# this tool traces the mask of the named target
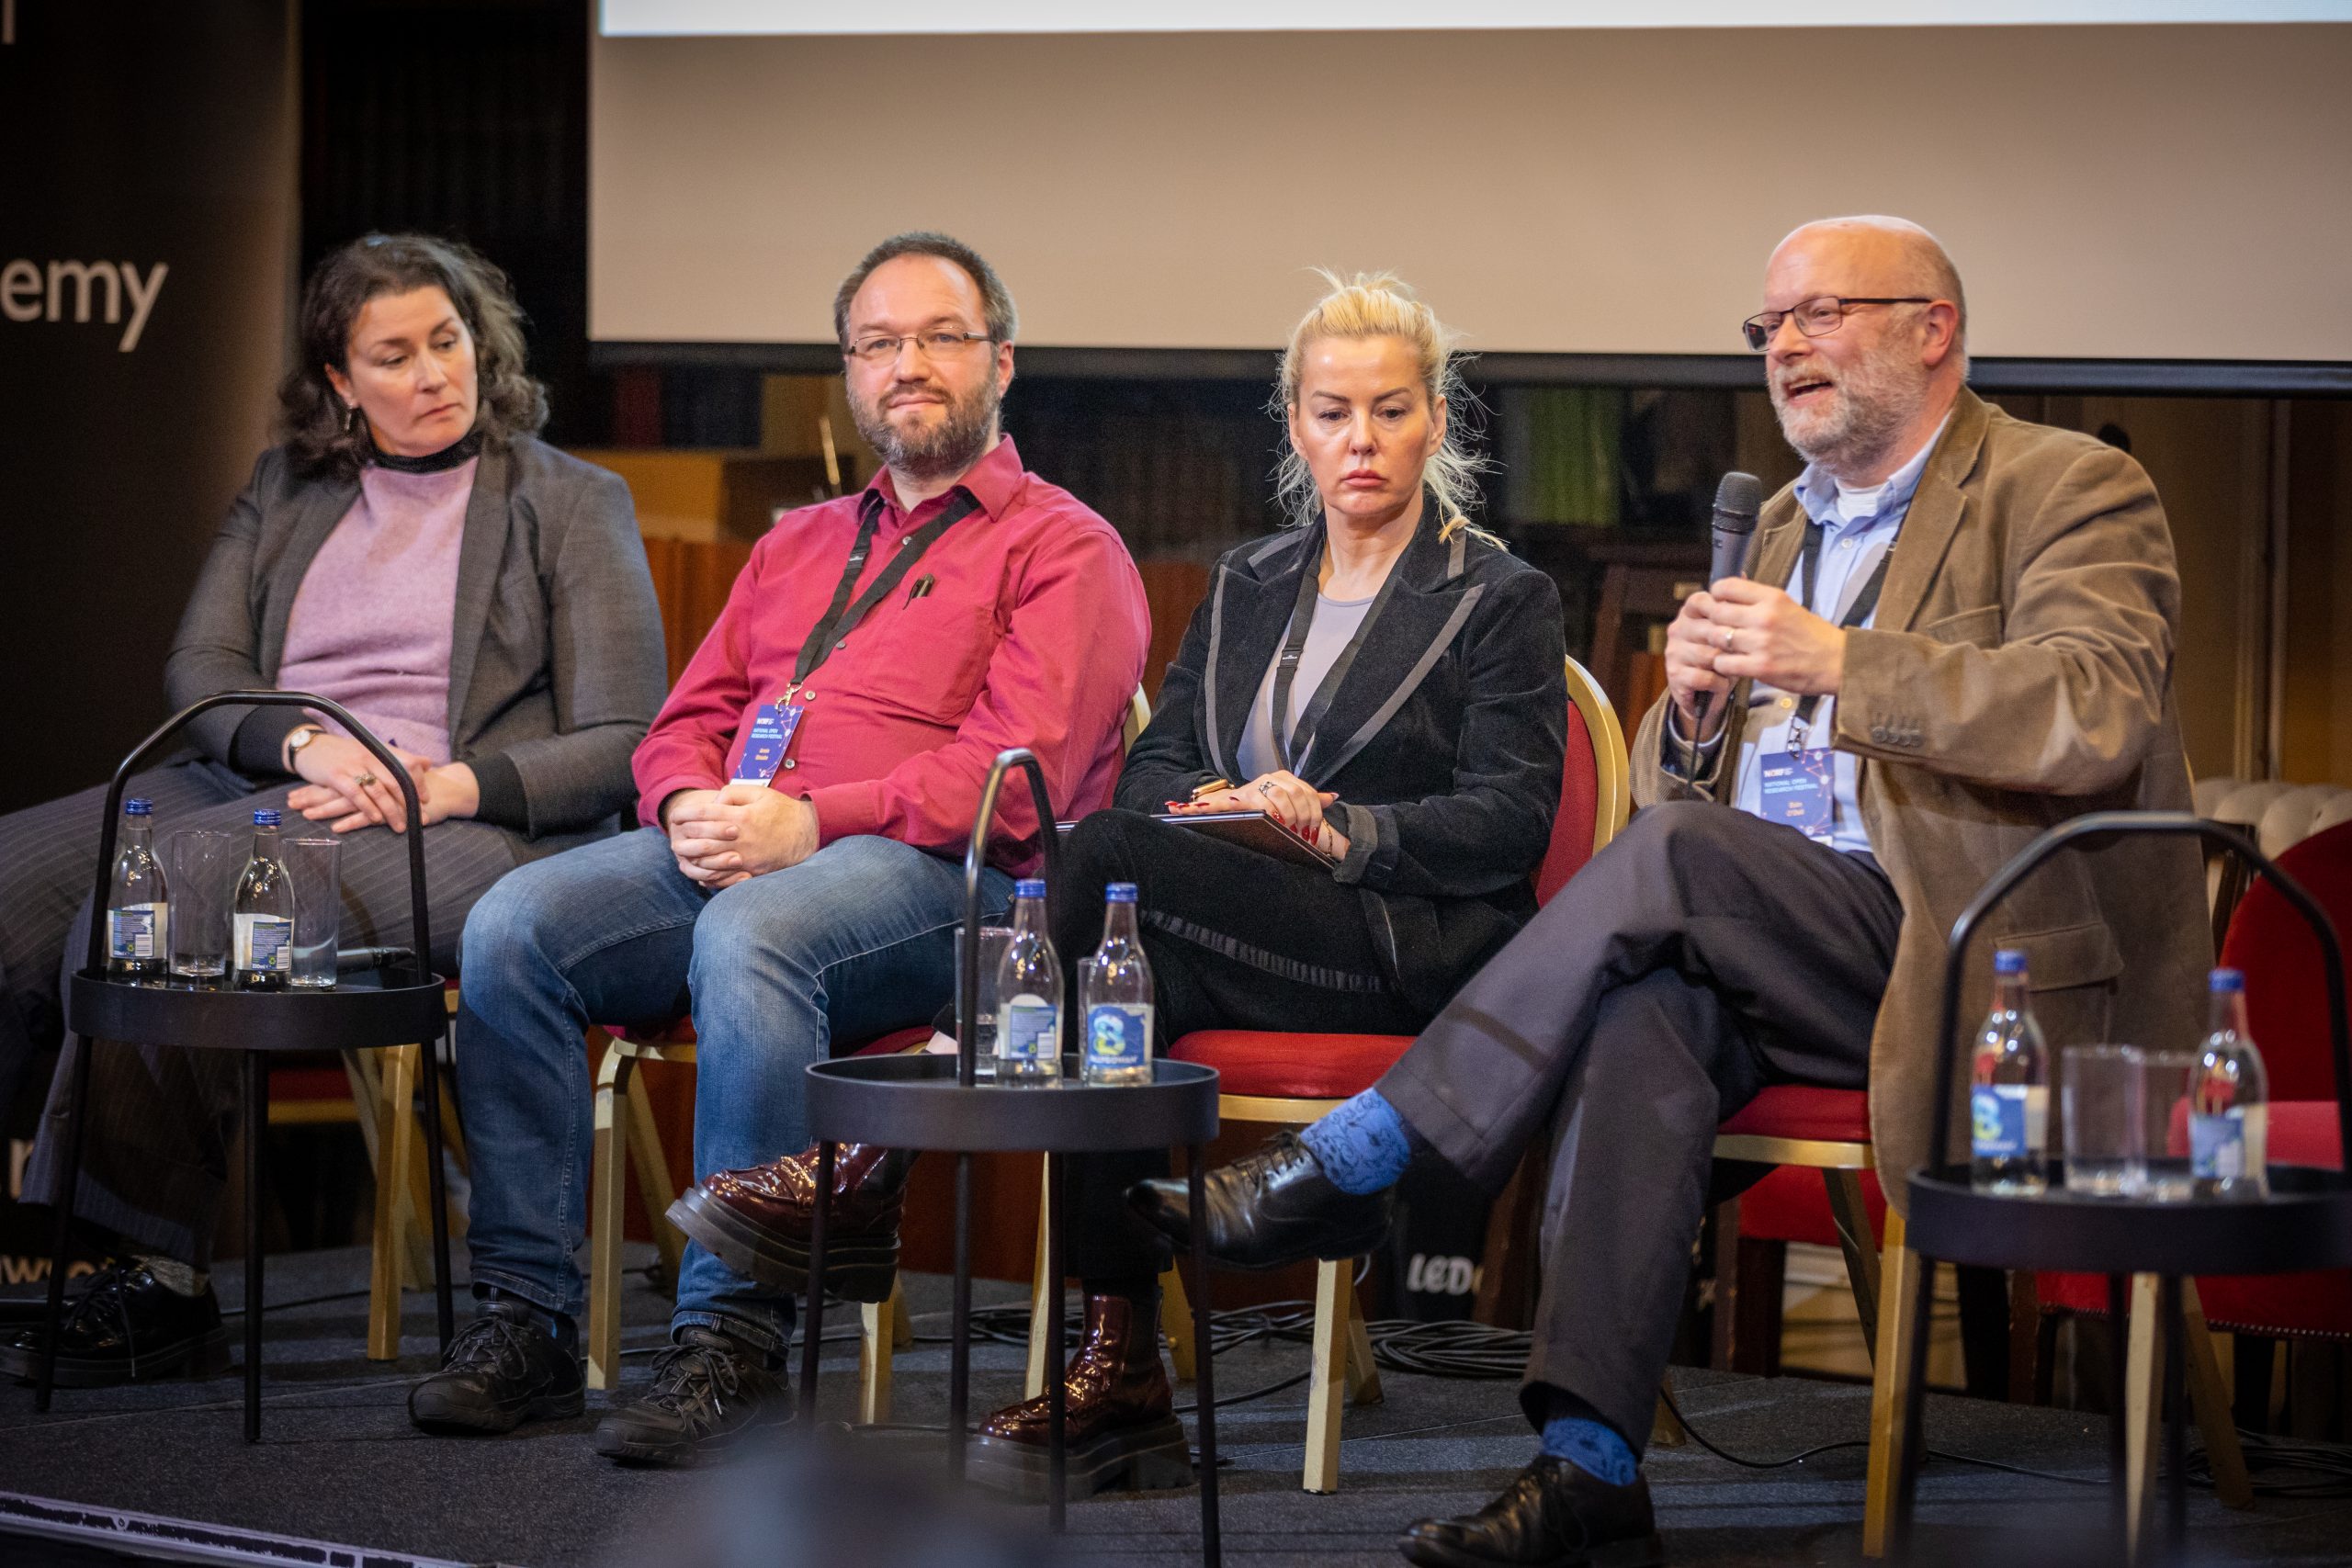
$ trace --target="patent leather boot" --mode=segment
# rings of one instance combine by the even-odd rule
[[[1083,1337],[1065,1373],[1066,1497],[1080,1498],[1108,1488],[1159,1490],[1187,1486],[1193,1480],[1189,1443],[1172,1410],[1172,1390],[1158,1348],[1158,1307],[1119,1294],[1088,1294]],[[1050,1494],[1050,1416],[1047,1395],[1042,1395],[1001,1409],[986,1420],[971,1450],[972,1479],[1030,1501],[1044,1502]]]
[[[700,1180],[668,1209],[670,1221],[732,1269],[773,1291],[798,1293],[806,1289],[819,1161],[818,1149],[814,1148],[747,1169],[718,1172]],[[842,1145],[836,1149],[829,1219],[825,1291],[839,1299],[876,1303],[888,1298],[895,1277],[903,1198],[915,1154],[869,1145]]]

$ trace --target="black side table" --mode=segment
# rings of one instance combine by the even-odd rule
[[[249,691],[220,694],[190,705],[151,735],[118,766],[107,795],[85,966],[70,977],[64,1000],[68,1026],[85,1041],[77,1058],[66,1150],[67,1177],[59,1203],[44,1337],[37,1380],[36,1410],[46,1413],[51,1404],[67,1260],[84,1150],[92,1050],[104,1041],[243,1053],[245,1135],[244,1434],[247,1442],[258,1441],[264,1262],[260,1224],[261,1145],[267,1130],[266,1056],[274,1053],[379,1047],[421,1043],[439,1339],[445,1353],[454,1330],[440,1115],[438,1042],[447,1023],[444,980],[429,971],[430,941],[421,832],[408,832],[413,947],[408,962],[368,975],[343,976],[333,990],[263,993],[112,979],[105,973],[104,913],[110,886],[121,800],[130,778],[141,763],[197,715],[221,705],[288,705],[314,709],[333,716],[400,781],[409,822],[421,815],[413,781],[389,750],[340,705],[311,694]]]
[[[2199,1274],[2257,1274],[2352,1266],[2352,1177],[2342,1171],[2272,1164],[2267,1200],[2199,1202],[2087,1197],[2055,1186],[2039,1196],[1976,1192],[1965,1165],[1947,1162],[1953,1100],[1949,1093],[1936,1097],[1928,1167],[1908,1180],[1907,1241],[1928,1279],[1937,1260],[1996,1268],[2104,1272],[2119,1319],[2127,1280],[2135,1273],[2158,1275],[2158,1321],[2164,1325],[2167,1534],[2172,1553],[2180,1551],[2186,1533],[2186,1427],[2180,1281]],[[2273,883],[2318,935],[2328,988],[2339,1123],[2347,1154],[2352,1154],[2352,1044],[2341,949],[2325,911],[2240,832],[2184,813],[2108,812],[2079,817],[2035,839],[1993,878],[1956,920],[1950,939],[1934,1083],[1956,1086],[1960,997],[1967,945],[1988,913],[2034,869],[2064,849],[2130,833],[2194,836],[2222,846]],[[1894,1513],[1894,1556],[1906,1556],[1922,1441],[1929,1292],[1918,1292],[1905,1330],[1905,1363],[1898,1372],[1913,1393],[1905,1402]],[[2119,1509],[2122,1505],[2123,1403],[2119,1387],[2112,1436]]]
[[[1211,1067],[1159,1060],[1150,1085],[1088,1087],[1070,1073],[1056,1087],[1001,1087],[976,1082],[979,876],[987,834],[1005,774],[1015,766],[1025,771],[1043,840],[1050,899],[1057,895],[1057,843],[1041,766],[1025,748],[1001,752],[984,784],[966,861],[966,912],[956,1058],[929,1055],[842,1059],[807,1068],[807,1112],[820,1154],[810,1240],[808,1313],[804,1334],[800,1415],[813,1420],[830,1206],[836,1145],[852,1141],[956,1153],[954,1283],[948,1440],[951,1474],[960,1483],[965,1473],[969,1386],[971,1156],[981,1151],[1044,1152],[1049,1216],[1046,1265],[1054,1360],[1048,1368],[1049,1518],[1058,1532],[1066,1516],[1066,1392],[1062,1367],[1063,1279],[1067,1225],[1059,1167],[1064,1155],[1182,1145],[1187,1148],[1192,1241],[1203,1560],[1212,1568],[1220,1562],[1212,1348],[1208,1301],[1203,1147],[1217,1131],[1218,1074]]]

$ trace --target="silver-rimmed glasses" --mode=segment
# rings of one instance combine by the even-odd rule
[[[991,341],[989,333],[934,331],[904,336],[876,335],[858,339],[850,344],[845,354],[869,366],[879,367],[896,362],[903,347],[912,344],[927,357],[936,361],[962,354],[973,344]]]
[[[1748,348],[1759,352],[1767,348],[1784,320],[1793,319],[1801,333],[1809,337],[1823,337],[1838,331],[1850,309],[1859,306],[1937,302],[1930,297],[1842,297],[1825,295],[1802,300],[1788,310],[1767,310],[1746,320],[1741,325]]]

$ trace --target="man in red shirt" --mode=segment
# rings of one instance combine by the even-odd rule
[[[574,1321],[584,1297],[573,1255],[583,1238],[592,1098],[581,1033],[590,1022],[659,1021],[691,1007],[699,1041],[695,1169],[753,1168],[807,1145],[801,1070],[843,1043],[927,1021],[950,994],[953,936],[963,905],[962,859],[989,762],[1007,746],[1035,751],[1058,809],[1076,817],[1107,804],[1120,760],[1120,723],[1142,671],[1149,619],[1137,571],[1114,529],[1068,493],[1024,471],[998,412],[1013,374],[1014,305],[986,261],[946,236],[914,232],[877,245],[842,283],[834,309],[854,416],[886,464],[865,491],[789,513],[757,545],[721,613],[633,758],[643,829],[520,867],[475,905],[463,937],[458,1060],[473,1179],[469,1245],[480,1313],[411,1398],[412,1419],[426,1430],[497,1431],[582,1410]],[[783,1357],[793,1320],[793,1297],[736,1273],[697,1245],[685,1254],[669,1346],[654,1361],[650,1386],[617,1404],[597,1430],[598,1450],[619,1459],[673,1463],[786,1410]],[[985,899],[1001,909],[1042,829],[1023,790],[1008,790],[990,826]]]

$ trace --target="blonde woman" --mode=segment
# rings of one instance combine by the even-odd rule
[[[1461,400],[1448,335],[1427,305],[1393,276],[1326,277],[1330,291],[1299,321],[1283,355],[1274,406],[1290,437],[1278,482],[1295,525],[1227,551],[1165,678],[1155,718],[1131,751],[1111,809],[1087,817],[1066,841],[1053,940],[1070,968],[1100,942],[1107,885],[1136,885],[1142,938],[1156,980],[1158,1040],[1211,1027],[1413,1033],[1535,912],[1529,878],[1544,852],[1560,788],[1566,732],[1563,628],[1555,584],[1469,523],[1477,465],[1452,412]],[[1192,1472],[1158,1347],[1157,1280],[1167,1245],[1123,1206],[1129,1183],[1166,1170],[1164,1155],[1071,1159],[1074,1268],[1086,1284],[1085,1337],[1067,1372],[1072,1489],[1182,1483]],[[1334,856],[1329,867],[1302,865],[1152,818],[1175,804],[1180,810],[1265,809]],[[1043,1492],[1046,1461],[1044,1399],[1001,1410],[985,1424],[974,1469],[1023,1491]]]

